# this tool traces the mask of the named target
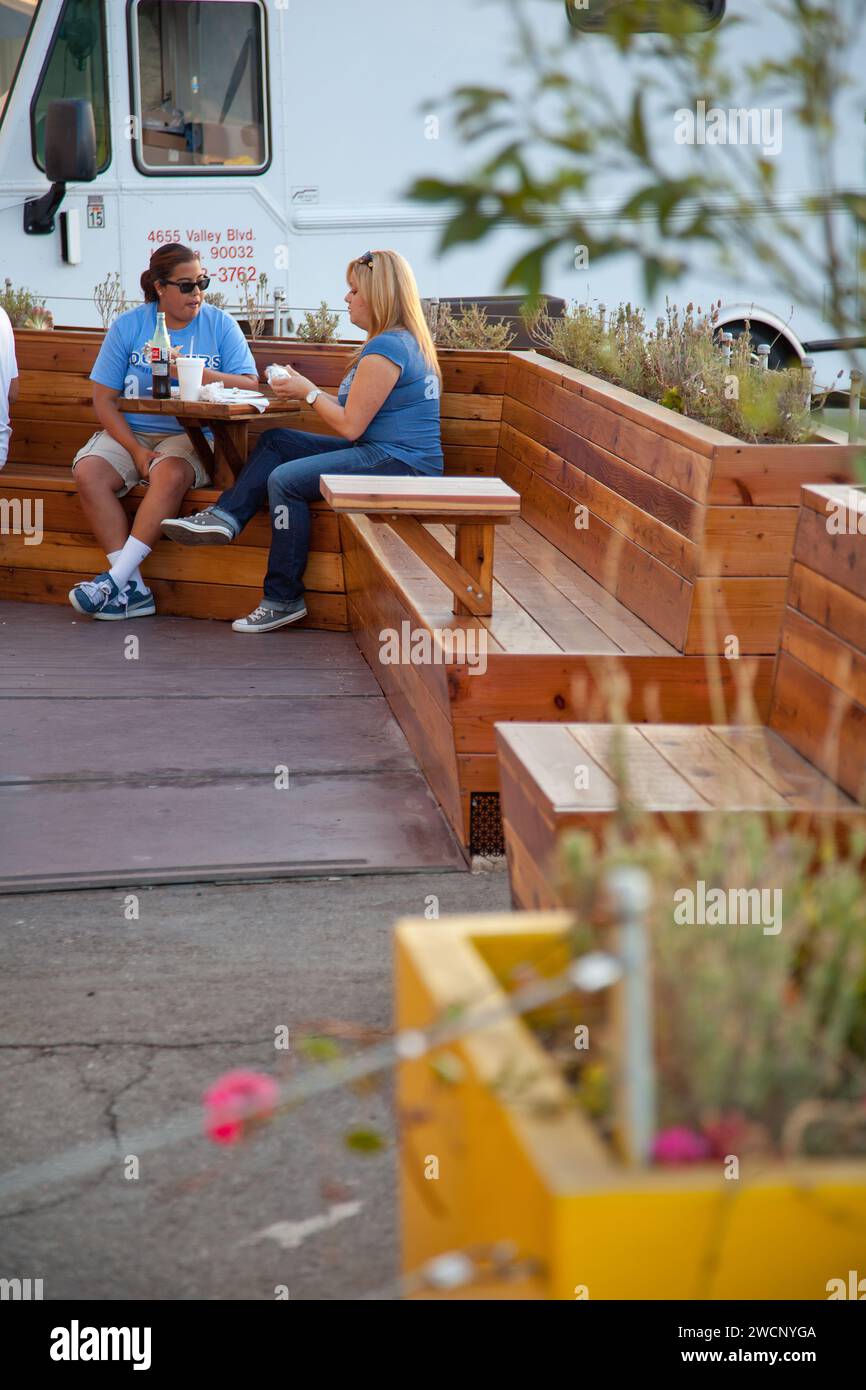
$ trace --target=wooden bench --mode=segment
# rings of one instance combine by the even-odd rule
[[[495,473],[521,494],[521,518],[499,533],[493,576],[493,613],[488,616],[454,616],[448,591],[397,536],[357,515],[341,519],[350,622],[445,812],[466,846],[479,853],[502,852],[494,723],[504,720],[606,720],[612,716],[606,689],[622,687],[627,717],[633,721],[706,723],[716,718],[706,654],[738,649],[740,659],[716,663],[724,720],[737,717],[740,683],[749,685],[759,719],[768,717],[773,667],[802,481],[845,479],[857,450],[820,442],[794,447],[744,444],[533,352],[509,352]],[[379,633],[405,625],[430,640],[434,661],[399,664],[383,653]],[[454,545],[444,526],[429,527],[443,546]]]
[[[502,850],[494,724],[504,719],[568,722],[609,719],[611,680],[624,688],[628,720],[703,723],[735,717],[740,676],[750,685],[759,717],[766,720],[800,481],[844,479],[852,451],[826,444],[747,446],[533,352],[476,353],[444,351],[441,413],[446,475],[499,477],[521,495],[521,517],[500,529],[492,576],[492,613],[454,613],[454,593],[392,526],[316,503],[307,574],[308,626],[351,628],[378,678],[439,801],[464,846],[486,853]],[[0,596],[64,603],[72,579],[95,572],[103,562],[87,532],[69,472],[70,457],[95,427],[87,377],[102,336],[98,332],[15,334],[23,386],[13,414],[12,456],[0,480],[0,498],[44,501],[45,542],[29,547],[21,536],[3,536]],[[162,611],[200,617],[235,617],[256,602],[265,570],[270,525],[264,513],[253,520],[229,554],[159,542],[145,564]],[[352,347],[266,340],[252,345],[257,364],[286,363],[333,391],[348,369]],[[425,518],[410,530],[425,554],[458,559],[452,523]],[[427,643],[432,660],[404,663],[383,652],[380,632],[405,629]],[[711,679],[702,653],[722,651],[733,636],[743,659],[721,662],[718,684],[725,711],[714,713]],[[183,509],[191,511],[216,500],[212,489],[189,494]],[[302,409],[297,425],[325,434],[313,413]],[[133,512],[141,491],[136,489],[124,503]]]
[[[25,536],[11,532],[0,535],[0,598],[64,604],[73,581],[104,569],[105,557],[97,548],[81,510],[70,469],[71,458],[99,426],[93,410],[90,372],[103,338],[101,330],[15,331],[21,393],[12,410],[11,453],[0,475],[0,505],[39,507],[45,536],[41,545],[28,544]],[[158,542],[144,568],[162,614],[229,620],[251,609],[260,597],[270,539],[270,521],[264,511],[248,524],[226,563],[225,553]],[[507,360],[506,353],[443,353],[441,412],[446,471],[483,476],[493,473]],[[308,614],[301,625],[346,631],[349,625],[338,518],[326,502],[313,504],[311,547],[305,579]],[[272,362],[289,365],[333,394],[349,368],[352,345],[313,345],[279,339],[254,341],[252,349],[260,374]],[[187,515],[217,501],[217,487],[189,492],[181,510]],[[329,433],[304,403],[290,425],[316,433]],[[145,491],[137,487],[123,500],[124,509],[132,518]],[[259,419],[249,424],[251,443],[261,431],[282,422]]]
[[[784,813],[802,828],[816,829],[830,820],[843,830],[866,825],[866,549],[866,490],[847,487],[804,486],[768,726],[601,725],[593,722],[568,725],[502,724],[497,726],[504,826],[514,902],[526,910],[561,905],[555,869],[556,842],[565,829],[584,828],[597,832],[618,802],[617,767],[623,768],[629,797],[659,818],[681,828],[696,816],[721,809]],[[830,518],[838,518],[839,533],[827,532]]]
[[[368,516],[372,521],[387,525],[454,594],[454,614],[481,617],[493,614],[494,526],[509,522],[520,510],[520,496],[498,478],[388,477],[356,477],[324,474],[321,480],[322,496],[337,513]],[[429,529],[430,524],[455,524],[454,545],[449,548]]]

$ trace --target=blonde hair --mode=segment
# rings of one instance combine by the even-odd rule
[[[375,250],[369,253],[372,258],[372,266],[361,257],[351,260],[345,273],[348,284],[353,276],[369,307],[371,321],[367,340],[387,330],[402,327],[409,331],[416,340],[426,363],[441,381],[441,373],[433,340],[424,315],[414,275],[410,266],[403,256],[393,250]],[[360,351],[354,355],[353,362],[360,356]]]

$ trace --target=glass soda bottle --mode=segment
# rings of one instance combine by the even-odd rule
[[[154,399],[171,399],[171,345],[164,312],[158,312],[156,328],[151,344],[152,394]]]

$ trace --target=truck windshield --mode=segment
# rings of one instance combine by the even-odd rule
[[[142,172],[217,172],[230,168],[235,172],[258,172],[268,163],[263,18],[263,6],[256,0],[137,0],[131,13],[134,60],[136,152]]]
[[[15,75],[24,52],[38,5],[39,0],[0,0],[0,122],[2,120]]]

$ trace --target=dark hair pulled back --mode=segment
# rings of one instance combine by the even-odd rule
[[[187,246],[179,243],[170,243],[156,249],[151,256],[148,269],[143,272],[140,278],[140,285],[146,302],[154,302],[159,300],[155,285],[158,280],[163,281],[171,278],[179,265],[198,259],[198,254]]]

